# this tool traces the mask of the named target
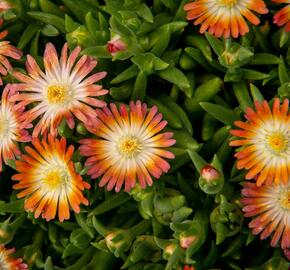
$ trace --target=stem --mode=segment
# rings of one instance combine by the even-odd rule
[[[44,231],[40,229],[41,230],[36,231],[36,233],[34,235],[33,243],[32,243],[33,245],[38,247],[39,248],[41,247],[44,239]]]
[[[224,39],[225,47],[225,51],[228,51],[230,48],[232,41],[231,37],[227,38]]]

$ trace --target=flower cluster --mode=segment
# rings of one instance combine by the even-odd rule
[[[281,238],[281,248],[286,249],[290,247],[290,141],[290,125],[289,100],[285,99],[281,106],[279,98],[275,98],[271,109],[267,101],[259,102],[255,102],[255,111],[251,108],[247,108],[245,116],[247,122],[237,121],[234,124],[241,129],[237,130],[231,130],[231,134],[242,139],[235,139],[230,142],[230,146],[240,146],[235,156],[238,160],[237,165],[238,169],[247,169],[246,179],[254,179],[256,183],[249,182],[244,184],[242,192],[243,197],[241,201],[244,206],[243,210],[246,217],[256,217],[249,223],[249,227],[253,229],[253,234],[257,234],[261,233],[260,238],[264,239],[273,234],[271,245],[275,247]]]
[[[63,120],[73,130],[76,121],[82,122],[90,132],[98,137],[98,139],[89,138],[80,140],[80,153],[87,158],[86,165],[89,169],[88,173],[93,179],[102,176],[99,187],[107,185],[108,191],[114,187],[118,193],[124,184],[127,192],[139,182],[142,188],[153,183],[152,177],[159,178],[163,172],[168,172],[170,165],[164,158],[173,159],[174,155],[170,152],[161,148],[172,146],[175,142],[172,132],[160,133],[167,123],[154,105],[147,113],[147,105],[139,101],[130,103],[129,111],[123,103],[119,111],[114,103],[107,107],[105,101],[99,97],[106,95],[108,91],[104,89],[101,84],[95,84],[106,76],[106,72],[91,73],[98,63],[91,57],[84,55],[78,59],[81,50],[78,46],[68,55],[68,45],[64,44],[59,60],[55,47],[49,42],[45,49],[43,60],[45,72],[41,69],[34,58],[28,54],[26,63],[27,75],[18,71],[13,71],[13,76],[20,82],[6,85],[2,95],[0,117],[0,170],[2,166],[2,157],[5,164],[10,160],[15,160],[16,169],[19,173],[14,175],[12,179],[19,182],[12,187],[17,190],[22,190],[16,197],[21,198],[25,197],[25,209],[34,213],[35,218],[41,216],[48,221],[58,216],[59,221],[63,221],[70,218],[70,207],[74,212],[79,213],[81,204],[88,205],[88,201],[83,194],[84,189],[89,189],[90,185],[82,179],[81,175],[77,173],[72,158],[75,149],[72,145],[67,148],[65,138],[58,139],[58,127]],[[16,142],[31,142],[33,148],[29,146],[25,147],[26,154],[21,153]],[[33,127],[32,137],[27,130]]]

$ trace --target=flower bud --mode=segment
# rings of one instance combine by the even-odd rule
[[[187,249],[193,245],[198,239],[196,235],[190,235],[188,236],[181,236],[180,239],[180,245],[182,248]]]
[[[205,193],[210,194],[215,194],[219,192],[222,188],[224,184],[224,178],[222,173],[220,172],[214,167],[210,165],[206,165],[201,169],[199,181],[199,185],[200,187]]]
[[[116,257],[119,257],[120,256],[130,249],[133,239],[128,231],[121,229],[119,229],[110,233],[105,237],[105,241],[108,248]]]
[[[117,52],[126,50],[127,49],[127,45],[124,43],[119,35],[115,35],[109,42],[108,40],[107,46],[107,50],[112,56],[116,54]]]

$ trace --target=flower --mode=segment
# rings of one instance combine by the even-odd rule
[[[0,74],[4,76],[6,76],[8,71],[12,70],[12,67],[7,57],[10,57],[14,59],[20,59],[22,56],[22,52],[18,49],[12,45],[11,45],[9,41],[0,41]],[[8,32],[9,31],[5,30],[1,32],[0,33],[0,39],[1,39],[5,38],[8,34]],[[0,20],[0,27],[3,23],[4,21],[1,17]],[[1,76],[0,79],[0,85],[4,84],[3,83]],[[1,4],[0,6],[0,11],[1,9]]]
[[[58,209],[58,217],[61,222],[66,219],[70,218],[69,205],[76,213],[80,213],[80,203],[88,205],[88,201],[81,192],[84,190],[90,188],[90,185],[82,180],[81,176],[75,172],[74,164],[71,160],[75,148],[71,145],[66,150],[66,138],[57,139],[48,134],[48,143],[45,138],[40,141],[37,137],[32,139],[32,144],[34,148],[27,146],[24,148],[28,155],[22,155],[20,160],[16,162],[16,169],[19,173],[14,175],[12,179],[19,182],[12,187],[17,190],[22,189],[24,190],[17,194],[18,198],[26,197],[24,206],[27,211],[34,212],[35,219],[41,215],[48,221],[55,218]]]
[[[68,57],[67,44],[63,46],[61,56],[59,61],[55,47],[51,43],[47,43],[44,55],[44,59],[45,74],[39,67],[33,57],[27,55],[26,68],[29,74],[27,75],[15,71],[13,74],[22,83],[14,84],[14,88],[20,92],[12,97],[11,100],[18,101],[23,105],[38,103],[35,107],[26,112],[25,116],[30,122],[40,116],[42,117],[35,127],[32,136],[37,137],[40,133],[42,134],[50,128],[50,134],[57,135],[57,127],[63,119],[66,119],[67,123],[70,128],[74,128],[75,124],[73,115],[81,121],[85,122],[92,118],[96,117],[96,111],[90,106],[97,107],[101,107],[107,105],[104,101],[93,98],[104,95],[109,91],[102,89],[101,85],[93,84],[105,77],[106,72],[102,72],[96,73],[86,78],[87,75],[93,70],[97,63],[93,58],[84,55],[74,64],[80,52],[80,47],[76,47]]]
[[[2,94],[2,98],[0,102],[0,173],[2,170],[2,158],[5,164],[7,164],[9,160],[14,160],[15,156],[19,156],[20,152],[17,145],[17,142],[29,142],[31,139],[29,134],[26,128],[30,128],[32,125],[24,122],[22,115],[25,108],[22,106],[13,102],[9,102],[9,97],[12,93],[10,83],[4,89]]]
[[[12,7],[11,3],[6,2],[8,1],[2,0],[0,2],[0,12],[4,12],[12,8]]]
[[[23,262],[22,258],[20,258],[16,259],[11,256],[15,251],[15,249],[14,248],[8,249],[6,249],[4,245],[0,245],[0,269],[14,270],[28,269],[28,268],[27,264],[23,263]]]
[[[115,55],[118,51],[122,51],[126,49],[127,47],[125,43],[124,43],[119,35],[114,36],[107,44],[107,48],[108,52],[112,55]]]
[[[268,12],[264,1],[260,0],[196,0],[198,1],[187,3],[184,7],[184,9],[187,13],[187,20],[195,20],[194,25],[201,24],[200,33],[204,33],[207,29],[212,35],[213,33],[217,38],[222,36],[226,38],[231,36],[236,38],[240,35],[244,35],[250,30],[243,16],[253,24],[256,25],[260,23],[260,21],[257,17],[251,10],[252,10],[260,14],[264,14]]]
[[[286,25],[285,30],[286,32],[290,32],[290,0],[272,0],[273,2],[280,3],[284,3],[288,4],[274,15],[274,23],[280,26]]]
[[[195,270],[194,266],[190,265],[192,266],[188,265],[184,265],[183,270]]]
[[[234,156],[238,159],[237,166],[238,169],[247,169],[248,171],[245,177],[247,179],[252,179],[257,176],[257,185],[259,186],[266,182],[266,184],[270,184],[274,180],[275,184],[281,182],[287,183],[290,176],[290,117],[288,113],[289,102],[286,98],[281,106],[278,98],[275,98],[273,103],[272,112],[267,101],[260,103],[256,100],[255,104],[256,112],[251,108],[247,108],[245,116],[248,120],[247,122],[237,121],[233,123],[243,130],[231,130],[230,133],[235,136],[243,138],[229,142],[231,146],[242,146]]]
[[[271,246],[276,246],[281,238],[281,247],[284,249],[290,247],[290,182],[270,185],[264,185],[258,188],[254,183],[246,182],[242,191],[243,198],[240,200],[244,206],[243,210],[245,213],[245,217],[256,217],[249,223],[249,227],[253,229],[253,234],[255,235],[261,233],[260,238],[265,239],[272,234]]]
[[[88,173],[93,179],[103,175],[103,176],[98,186],[104,186],[108,184],[107,189],[112,190],[115,186],[115,191],[119,192],[125,181],[125,191],[128,191],[136,185],[136,178],[140,183],[141,188],[145,188],[146,184],[151,185],[153,183],[151,175],[158,179],[163,172],[167,172],[171,166],[162,157],[170,159],[175,158],[172,153],[161,148],[172,146],[176,141],[170,137],[174,136],[172,132],[158,133],[165,127],[168,122],[162,121],[162,115],[157,113],[157,107],[153,106],[147,113],[147,105],[138,101],[135,104],[132,100],[129,107],[129,113],[124,104],[121,105],[119,111],[115,104],[111,104],[102,110],[97,109],[98,118],[96,118],[92,126],[87,125],[88,130],[100,138],[95,139],[91,138],[80,140],[80,154],[87,157],[86,166],[89,168]]]

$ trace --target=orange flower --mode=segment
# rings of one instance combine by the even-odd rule
[[[106,189],[111,190],[115,187],[115,191],[119,192],[125,181],[125,191],[128,191],[136,185],[137,178],[142,188],[153,183],[151,175],[158,179],[163,172],[167,172],[171,166],[162,158],[175,158],[172,153],[161,148],[168,147],[174,144],[175,140],[170,138],[174,135],[170,132],[158,133],[165,127],[168,122],[162,121],[162,115],[157,113],[157,106],[152,107],[147,113],[147,105],[138,101],[135,103],[131,101],[129,112],[124,104],[121,105],[119,111],[115,104],[110,104],[110,108],[107,107],[102,110],[97,110],[98,117],[92,126],[87,125],[88,130],[100,138],[95,139],[89,138],[80,141],[80,151],[81,155],[89,157],[86,162],[86,166],[89,168],[88,173],[93,179],[103,175],[103,176],[98,186],[102,186],[108,185]]]
[[[290,117],[288,112],[289,104],[289,100],[286,98],[281,106],[278,97],[274,100],[272,112],[266,100],[261,103],[257,102],[255,103],[256,113],[252,108],[247,108],[245,116],[248,122],[236,121],[235,125],[242,129],[240,130],[231,130],[231,134],[243,138],[229,142],[231,146],[242,146],[235,155],[238,160],[237,165],[238,169],[247,169],[248,171],[245,177],[247,179],[254,179],[257,175],[257,185],[259,186],[266,182],[266,184],[271,184],[273,180],[277,184],[282,181],[284,183],[289,182],[290,172]]]
[[[12,70],[12,67],[7,57],[10,57],[14,59],[20,59],[22,56],[22,52],[18,49],[12,45],[11,45],[9,41],[0,41],[0,74],[4,76],[6,76],[8,71]],[[5,30],[1,32],[0,33],[0,39],[1,39],[5,38],[8,34],[8,32],[9,31]],[[0,18],[0,26],[3,24],[3,20],[4,19]],[[4,84],[3,83],[1,76],[0,79],[0,85]],[[1,9],[1,5],[0,7]]]
[[[20,173],[13,176],[12,179],[19,182],[12,187],[17,190],[24,189],[16,196],[19,198],[27,197],[24,206],[26,211],[35,212],[34,215],[37,219],[40,215],[48,221],[55,218],[58,209],[58,217],[61,222],[70,218],[70,207],[78,214],[80,210],[79,204],[83,204],[88,205],[88,201],[81,192],[85,189],[90,188],[90,185],[82,180],[81,176],[75,172],[74,164],[71,160],[75,148],[71,145],[66,151],[66,139],[62,138],[59,140],[49,135],[48,142],[44,139],[33,138],[32,141],[34,148],[27,146],[24,148],[28,155],[22,155],[20,160],[16,162],[16,170]]]
[[[286,32],[290,32],[290,0],[271,0],[274,2],[279,3],[283,3],[288,4],[274,15],[274,23],[280,26],[286,25],[285,30]]]
[[[44,59],[45,74],[39,67],[34,59],[29,54],[27,57],[26,67],[29,74],[25,75],[19,72],[13,73],[16,78],[24,83],[14,84],[14,88],[21,92],[12,97],[12,101],[19,101],[23,105],[38,103],[36,106],[25,113],[25,117],[30,122],[41,116],[40,120],[34,129],[33,136],[37,137],[39,133],[44,134],[50,127],[50,133],[57,136],[57,127],[64,118],[66,120],[70,128],[74,128],[75,124],[73,115],[81,121],[85,122],[92,118],[96,117],[96,111],[91,107],[102,107],[106,105],[104,101],[94,98],[105,94],[109,91],[102,89],[101,85],[93,84],[105,77],[106,72],[102,72],[96,73],[88,77],[87,76],[95,67],[98,62],[85,55],[83,55],[75,65],[75,63],[80,51],[80,47],[76,47],[68,57],[67,44],[63,47],[60,60],[59,61],[55,47],[51,43],[47,43],[44,55]]]
[[[7,164],[9,160],[14,160],[15,156],[19,156],[20,152],[17,145],[17,142],[27,142],[31,140],[29,133],[24,129],[32,127],[32,125],[24,123],[24,119],[22,116],[24,110],[23,106],[8,101],[9,97],[12,92],[11,85],[7,84],[2,93],[2,98],[0,102],[0,173],[2,170],[2,158],[5,164]]]
[[[249,227],[253,229],[253,234],[256,235],[261,233],[260,238],[265,239],[273,234],[271,245],[275,247],[281,238],[281,242],[280,244],[283,249],[290,247],[290,182],[270,185],[264,185],[258,188],[254,183],[246,182],[242,191],[243,198],[241,200],[244,206],[243,210],[246,217],[256,217],[249,223]]]
[[[264,14],[268,12],[264,1],[260,0],[196,0],[198,1],[187,3],[184,7],[184,9],[187,13],[187,20],[195,20],[194,25],[201,24],[200,33],[204,33],[207,29],[212,35],[213,33],[217,38],[222,36],[226,38],[231,36],[236,38],[240,35],[244,35],[250,30],[243,16],[253,24],[256,25],[260,23],[260,21],[256,15],[250,10],[252,10],[260,14]]]
[[[16,259],[11,256],[15,251],[15,249],[14,248],[10,249],[6,249],[4,245],[0,245],[0,269],[3,270],[17,270],[28,269],[28,268],[27,264],[23,263],[23,262],[22,258],[20,258]]]

